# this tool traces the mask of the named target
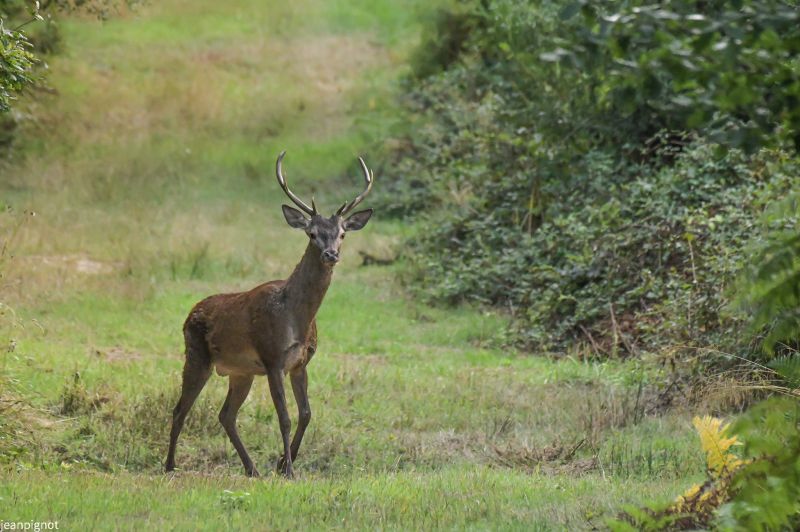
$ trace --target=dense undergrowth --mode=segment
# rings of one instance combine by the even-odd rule
[[[516,320],[509,339],[535,350],[563,351],[577,341],[600,357],[634,355],[670,346],[685,348],[708,347],[740,354],[751,351],[752,339],[729,304],[734,296],[731,286],[744,264],[750,239],[765,207],[798,186],[798,164],[796,156],[798,77],[796,67],[800,41],[797,7],[779,1],[697,3],[671,0],[656,7],[642,2],[539,2],[534,9],[528,2],[502,0],[487,2],[459,2],[439,16],[418,56],[405,99],[413,127],[408,139],[394,155],[397,166],[395,189],[384,197],[385,206],[396,213],[425,219],[412,243],[418,281],[431,299],[449,302],[471,300],[507,308]]]

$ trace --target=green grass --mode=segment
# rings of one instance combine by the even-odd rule
[[[643,488],[635,483],[615,483],[593,476],[582,478],[558,478],[477,467],[466,470],[456,468],[434,474],[396,473],[376,475],[359,473],[335,478],[310,478],[292,483],[276,478],[255,481],[206,475],[164,476],[81,474],[58,471],[14,474],[10,483],[0,484],[0,498],[15,501],[15,520],[42,520],[42,508],[47,508],[47,518],[71,529],[135,529],[168,527],[175,530],[256,529],[430,529],[504,529],[537,530],[582,529],[603,523],[602,515],[614,511],[620,501],[631,501],[633,493],[658,498],[680,486],[674,482]],[[72,489],[63,492],[65,484]]]
[[[130,16],[103,23],[77,19],[63,21],[67,52],[50,60],[50,83],[59,94],[24,104],[35,119],[24,125],[17,158],[1,168],[0,193],[11,209],[0,214],[0,229],[10,253],[1,258],[0,367],[0,506],[0,519],[56,519],[71,528],[319,528],[471,528],[570,529],[596,526],[626,503],[673,497],[703,472],[702,458],[687,416],[677,411],[660,415],[644,412],[651,376],[634,363],[531,356],[496,347],[506,321],[502,315],[476,308],[430,308],[408,297],[400,280],[404,266],[361,267],[358,251],[393,257],[412,227],[376,216],[367,229],[348,238],[333,284],[319,314],[320,349],[309,369],[313,419],[296,465],[297,481],[244,479],[240,463],[217,421],[227,382],[214,376],[190,415],[178,448],[178,473],[161,475],[171,411],[178,394],[182,361],[181,325],[192,304],[211,293],[244,289],[288,274],[304,250],[304,236],[287,228],[278,208],[284,200],[271,173],[278,150],[287,148],[286,170],[295,191],[330,210],[360,189],[355,155],[367,157],[390,139],[399,118],[392,102],[394,86],[431,3],[304,0],[300,2],[158,2]],[[242,437],[263,473],[271,470],[278,454],[278,428],[263,378],[258,380],[238,419]]]

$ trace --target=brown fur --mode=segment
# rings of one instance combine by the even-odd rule
[[[258,286],[247,292],[214,295],[198,303],[190,313],[184,326],[184,331],[195,329],[203,331],[210,355],[210,360],[220,375],[240,374],[247,375],[265,375],[268,368],[282,369],[287,372],[304,366],[311,358],[306,356],[306,351],[315,352],[317,340],[315,316],[330,283],[332,269],[322,264],[316,247],[310,243],[303,258],[289,280],[272,281]],[[251,359],[243,359],[239,356],[244,353],[251,353],[256,356],[251,360],[261,364],[260,368],[250,364]],[[294,291],[306,294],[308,297],[293,297]],[[300,354],[300,359],[290,359],[286,357]]]
[[[289,477],[292,473],[291,461],[296,458],[305,428],[310,420],[310,408],[308,404],[306,367],[316,351],[317,343],[316,315],[332,278],[333,266],[322,261],[320,248],[310,241],[302,258],[289,279],[265,283],[245,292],[214,295],[196,303],[183,326],[186,349],[182,394],[175,408],[166,467],[168,471],[174,469],[175,447],[186,415],[210,376],[213,367],[219,375],[230,377],[230,389],[219,418],[241,458],[247,474],[255,477],[258,473],[238,436],[235,425],[236,413],[248,394],[254,375],[267,375],[283,433],[287,434],[290,427],[282,386],[283,375],[289,372],[299,408],[299,423],[294,439],[289,447],[292,460],[286,461],[286,452],[279,463],[280,470]]]
[[[366,225],[372,214],[371,208],[345,216],[369,194],[374,178],[362,158],[358,158],[367,184],[365,190],[353,200],[344,204],[330,219],[319,215],[313,201],[311,208],[290,191],[281,171],[282,151],[276,162],[276,176],[281,187],[287,195],[303,212],[286,205],[282,206],[284,217],[291,227],[304,230],[310,240],[301,260],[288,279],[262,284],[247,292],[214,295],[199,302],[190,313],[183,328],[186,350],[181,396],[174,409],[169,448],[165,466],[166,471],[174,470],[176,445],[187,414],[215,368],[218,374],[229,378],[229,391],[218,418],[240,457],[248,475],[257,477],[258,473],[239,436],[236,425],[237,413],[249,393],[255,375],[267,375],[270,392],[278,417],[283,444],[283,454],[278,463],[278,470],[288,477],[293,476],[292,463],[296,459],[303,436],[311,417],[307,391],[308,383],[306,368],[317,348],[317,334],[315,317],[330,284],[334,266],[339,259],[339,249],[347,231],[358,231]],[[298,424],[294,437],[290,442],[291,423],[286,405],[283,381],[285,373],[290,373],[292,388],[298,407]]]

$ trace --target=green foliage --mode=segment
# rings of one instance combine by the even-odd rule
[[[472,183],[469,199],[461,209],[438,211],[415,244],[425,293],[449,302],[472,300],[511,308],[517,318],[516,336],[530,346],[541,349],[564,348],[575,339],[591,340],[604,355],[658,345],[711,342],[729,346],[737,339],[738,321],[722,312],[729,295],[721,288],[737,275],[752,228],[766,199],[784,193],[794,182],[798,166],[794,160],[780,161],[781,155],[768,151],[753,159],[733,150],[718,159],[714,145],[695,143],[676,156],[672,166],[658,166],[647,163],[620,165],[596,153],[575,181],[574,192],[565,197],[552,197],[537,230],[528,232],[533,213],[519,207],[521,193],[527,192],[521,176],[502,176]]]
[[[795,390],[800,389],[800,358],[797,351],[789,350],[789,353],[777,357],[768,362],[768,367],[774,371],[778,376],[780,380],[784,382],[789,389]]]
[[[733,428],[745,441],[744,456],[752,461],[741,469],[733,478],[733,489],[737,491],[731,502],[720,510],[720,528],[724,530],[743,530],[752,531],[775,530],[796,530],[800,524],[800,402],[795,398],[772,398],[758,404],[739,420]]]
[[[583,70],[591,79],[591,92],[601,109],[619,125],[621,135],[637,134],[640,140],[661,129],[674,130],[699,129],[715,141],[751,149],[774,142],[773,133],[800,147],[800,13],[796,3],[783,0],[749,0],[706,2],[671,0],[655,3],[643,1],[598,1],[579,0],[568,4],[560,13],[563,20],[580,14],[581,23],[575,35],[566,35],[556,50],[540,55],[543,59],[561,62],[563,66]]]
[[[222,492],[220,499],[220,505],[228,512],[232,512],[238,510],[245,510],[248,508],[251,498],[251,493],[244,491],[232,491],[227,489]]]
[[[753,407],[737,421],[732,430],[737,436],[723,437],[724,429],[701,430],[696,418],[695,423],[702,438],[716,495],[696,505],[680,505],[686,512],[680,519],[670,522],[655,522],[656,517],[675,513],[673,507],[648,511],[636,509],[636,513],[628,513],[620,528],[629,523],[636,524],[639,528],[656,530],[708,526],[712,518],[716,519],[717,528],[724,530],[796,530],[800,524],[800,400],[800,358],[796,349],[800,332],[797,310],[800,306],[800,241],[798,237],[798,194],[794,192],[768,209],[763,219],[763,228],[753,239],[751,258],[747,261],[750,265],[739,279],[739,304],[750,317],[753,331],[767,331],[762,340],[767,365],[780,381],[765,387],[784,396],[767,399]],[[742,459],[726,453],[739,439],[745,443]],[[777,350],[782,355],[773,357]]]
[[[763,348],[768,355],[784,349],[779,346],[798,347],[800,339],[800,196],[796,192],[787,198],[777,202],[766,212],[760,233],[754,240],[751,262],[739,281],[740,290],[739,303],[745,313],[750,316],[754,331],[766,331],[763,341]]]
[[[776,202],[766,211],[760,232],[754,237],[749,268],[742,274],[738,282],[740,307],[750,317],[752,330],[764,333],[761,340],[765,362],[782,382],[774,389],[790,397],[774,397],[751,408],[733,427],[746,444],[744,454],[751,461],[733,478],[734,498],[719,511],[720,528],[727,530],[794,530],[800,528],[800,401],[796,398],[800,392],[800,355],[797,350],[800,339],[800,211],[800,196],[796,191]]]
[[[447,8],[441,7],[434,11],[425,30],[422,44],[417,47],[410,60],[415,78],[422,79],[437,74],[446,69],[456,61],[464,51],[470,37],[482,24],[482,19],[475,11],[475,6],[469,2],[451,3]]]
[[[31,45],[25,34],[17,29],[6,28],[4,20],[0,18],[0,112],[7,112],[16,94],[34,83],[34,67],[36,60],[30,50]]]
[[[409,136],[389,166],[393,176],[382,206],[391,212],[424,219],[412,244],[418,282],[425,296],[450,303],[472,300],[509,309],[516,320],[513,338],[534,349],[563,349],[578,339],[602,356],[617,355],[665,345],[739,347],[749,344],[736,319],[723,312],[730,299],[726,290],[741,268],[747,242],[765,204],[797,186],[800,165],[785,141],[793,140],[797,119],[796,8],[780,2],[744,2],[741,12],[730,3],[662,2],[658,8],[642,2],[537,2],[494,0],[456,4],[451,17],[440,17],[435,38],[428,38],[418,56],[422,66],[408,84]],[[744,78],[752,91],[735,90]],[[457,42],[460,56],[451,58],[452,43]],[[782,147],[752,151],[767,144]],[[787,39],[770,38],[781,30]],[[751,71],[762,75],[741,77]]]

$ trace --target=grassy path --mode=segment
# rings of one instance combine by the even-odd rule
[[[4,259],[0,299],[8,308],[0,322],[0,339],[15,342],[0,362],[0,520],[58,520],[65,529],[166,527],[179,529],[256,528],[587,528],[627,502],[672,496],[703,468],[688,422],[680,416],[648,417],[636,425],[635,387],[644,377],[631,365],[526,357],[487,347],[504,322],[499,316],[475,310],[429,308],[405,298],[394,267],[359,267],[359,249],[378,255],[393,253],[409,228],[380,218],[345,243],[344,258],[319,316],[321,344],[310,370],[313,418],[296,469],[298,480],[248,480],[216,419],[227,384],[213,377],[191,414],[177,454],[180,471],[167,477],[160,473],[182,363],[180,325],[192,304],[207,294],[248,288],[262,281],[287,275],[302,253],[305,238],[285,226],[278,208],[283,199],[271,173],[276,153],[287,148],[286,168],[294,190],[330,210],[360,188],[354,154],[365,154],[392,133],[391,81],[398,76],[418,30],[417,16],[432,8],[421,1],[307,0],[296,2],[160,2],[135,15],[101,23],[73,20],[63,23],[67,51],[53,60],[51,82],[59,96],[30,106],[37,119],[26,127],[25,155],[0,178],[0,190],[15,210],[0,217],[4,235],[21,223],[12,242],[14,257]],[[262,378],[240,413],[240,433],[263,472],[278,454],[279,430]],[[24,208],[38,214],[20,221]]]

